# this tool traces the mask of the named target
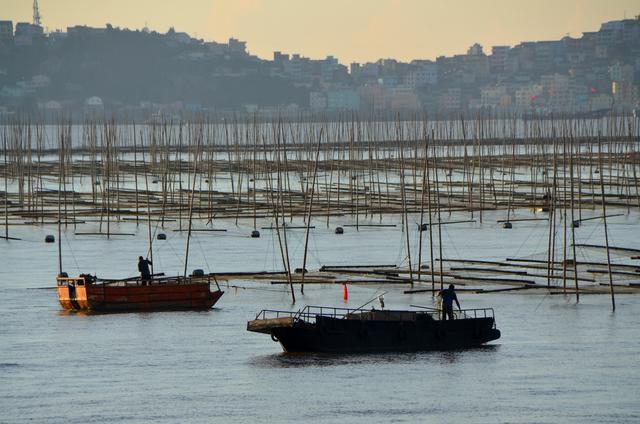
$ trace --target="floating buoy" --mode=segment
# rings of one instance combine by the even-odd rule
[[[420,269],[429,269],[429,265],[424,264],[420,266]]]
[[[512,223],[510,222],[506,222],[504,223],[503,224],[503,228],[506,229],[512,229]]]
[[[45,238],[45,243],[54,243],[55,241],[55,236],[53,235],[46,235]]]
[[[572,223],[573,228],[579,228],[580,226],[580,221],[576,220]]]
[[[195,269],[194,271],[193,269],[192,276],[195,277],[204,277],[204,270],[200,269]]]
[[[305,267],[304,271],[302,268],[296,268],[294,271],[294,273],[299,274],[305,273],[304,274],[308,273],[308,271]]]
[[[260,232],[257,230],[253,230],[251,233],[251,238],[259,238],[260,236]]]
[[[335,230],[335,234],[342,234],[344,233],[344,229],[341,227],[337,227]]]
[[[418,225],[418,228],[420,232],[424,231],[428,231],[429,229],[429,224],[424,223],[420,225]]]
[[[160,240],[166,240],[167,238],[166,234],[164,233],[160,233],[157,235],[157,239]]]
[[[343,284],[343,300],[346,301],[348,300],[348,292],[347,285],[345,284]]]

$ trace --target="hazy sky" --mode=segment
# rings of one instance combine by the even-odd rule
[[[163,33],[171,26],[206,40],[225,41],[232,36],[247,41],[250,52],[264,58],[271,58],[274,50],[320,58],[330,54],[338,57],[342,63],[372,61],[382,58],[409,60],[416,58],[433,59],[438,56],[464,53],[471,44],[479,41],[488,53],[491,45],[513,45],[521,41],[558,39],[566,35],[579,36],[581,32],[597,30],[601,22],[640,15],[640,2],[635,0],[254,0],[39,0],[44,26],[51,30],[77,24],[96,26],[112,25],[134,29],[146,26]],[[33,0],[0,0],[0,19],[11,19],[15,21],[31,21]]]

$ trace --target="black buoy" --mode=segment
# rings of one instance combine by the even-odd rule
[[[260,232],[257,230],[253,230],[251,233],[251,238],[259,238],[260,236]]]
[[[200,269],[195,269],[194,271],[193,269],[192,276],[195,277],[204,277],[204,270]]]
[[[53,235],[46,235],[45,238],[45,243],[54,243],[55,241],[55,236]]]
[[[157,235],[157,239],[160,240],[166,240],[167,238],[166,234],[164,233],[158,233]]]
[[[578,220],[574,220],[572,224],[573,228],[579,228],[580,226],[580,221]]]
[[[418,225],[419,232],[420,231],[428,231],[429,229],[429,224],[424,223],[420,225]]]
[[[302,268],[295,268],[294,273],[296,274],[300,274],[304,273],[304,274],[308,273],[308,271],[305,267],[304,271]]]
[[[512,223],[508,222],[504,222],[506,223],[503,223],[503,228],[506,229],[512,229]]]
[[[344,233],[344,229],[341,227],[336,227],[335,232],[335,234],[342,234]]]

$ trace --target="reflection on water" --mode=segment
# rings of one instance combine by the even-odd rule
[[[159,313],[168,314],[176,313],[177,314],[188,312],[190,314],[211,314],[221,310],[219,309],[221,308],[216,307],[206,310],[187,310],[189,311],[181,310],[173,310],[151,311],[107,311],[109,312],[90,310],[66,310],[62,309],[56,312],[57,315],[61,317],[85,317],[100,316],[104,315],[108,316],[117,315],[134,315],[143,318],[149,318]]]
[[[360,365],[367,364],[387,364],[415,362],[421,362],[436,364],[454,364],[466,355],[493,354],[498,350],[499,345],[486,345],[465,350],[435,351],[423,352],[373,353],[359,354],[355,353],[341,354],[319,353],[288,353],[284,352],[268,355],[260,355],[250,359],[247,363],[252,366],[260,368],[291,368],[314,367],[348,366],[356,364]]]

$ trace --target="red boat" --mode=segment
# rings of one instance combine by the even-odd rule
[[[224,293],[218,286],[217,290],[211,291],[210,284],[210,276],[169,277],[155,278],[148,282],[143,283],[140,278],[119,280],[100,280],[88,275],[82,275],[78,277],[69,277],[64,273],[57,277],[57,292],[60,303],[65,310],[115,312],[177,310],[189,310],[210,309]]]

